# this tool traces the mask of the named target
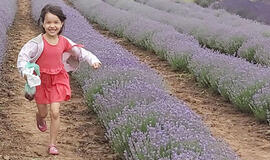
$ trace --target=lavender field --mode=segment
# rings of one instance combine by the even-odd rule
[[[200,83],[215,90],[233,103],[236,107],[245,112],[251,112],[259,120],[266,121],[268,108],[269,96],[263,96],[264,102],[266,103],[258,103],[256,102],[258,98],[255,98],[268,87],[269,77],[269,68],[258,65],[255,65],[239,58],[218,53],[208,49],[200,47],[198,42],[193,37],[179,33],[169,26],[158,22],[141,17],[113,7],[101,1],[97,0],[90,4],[86,1],[81,0],[73,3],[92,21],[95,21],[105,28],[118,35],[125,37],[135,44],[144,48],[155,51],[159,55],[168,61],[175,70],[188,70],[194,75]],[[106,12],[102,11],[106,8]]]
[[[264,25],[253,22],[253,21],[244,19],[236,15],[232,15],[223,10],[214,10],[206,8],[203,8],[192,3],[181,3],[183,4],[174,3],[168,0],[135,0],[135,2],[132,0],[127,1],[121,0],[114,1],[110,0],[106,0],[106,2],[120,9],[146,17],[172,26],[180,33],[186,33],[193,36],[203,46],[205,46],[211,49],[217,50],[222,53],[232,55],[246,59],[251,62],[269,66],[270,63],[267,52],[269,52],[267,45],[264,43],[256,43],[252,45],[248,42],[255,39],[259,39],[266,42],[269,38],[269,26]],[[258,47],[262,48],[264,51],[258,49]],[[138,3],[145,4],[147,5],[141,5]]]
[[[7,31],[9,26],[10,26],[14,19],[17,8],[16,4],[16,0],[3,0],[2,2],[1,0],[0,11],[0,66],[2,65],[3,59],[5,55],[7,44]],[[10,9],[11,8],[13,9]]]
[[[94,53],[99,57],[103,64],[102,70],[93,71],[83,63],[74,75],[80,82],[85,94],[89,106],[94,108],[107,130],[107,136],[110,140],[116,152],[120,153],[127,159],[228,159],[238,159],[237,155],[223,142],[212,137],[207,127],[205,127],[199,116],[193,112],[181,101],[172,97],[166,92],[162,79],[155,72],[145,65],[141,63],[130,53],[112,41],[105,38],[96,32],[86,20],[79,12],[67,6],[61,1],[42,1],[32,0],[32,13],[35,20],[37,20],[40,9],[48,2],[55,4],[61,5],[67,17],[66,26],[64,35],[71,37],[75,42],[79,42],[85,44],[86,48]],[[144,45],[149,45],[143,39],[144,34],[140,34],[138,42]],[[183,45],[191,43],[198,44],[191,38],[187,36],[188,43]],[[129,32],[132,39],[134,34],[137,34],[139,30],[133,33]],[[97,1],[91,1],[91,4],[98,4]],[[121,23],[115,23],[110,25],[121,25]],[[122,30],[117,30],[120,35]],[[105,12],[104,8],[100,8]]]
[[[199,43],[194,38],[187,35],[180,34],[168,25],[146,18],[137,15],[138,12],[129,13],[129,11],[134,9],[134,5],[130,5],[125,1],[114,1],[106,0],[109,4],[95,0],[90,4],[86,1],[81,0],[79,1],[73,1],[76,7],[91,21],[98,23],[98,24],[119,36],[125,37],[135,44],[146,49],[155,51],[159,55],[165,59],[171,64],[173,68],[183,70],[188,70],[196,76],[199,82],[217,91],[223,96],[232,102],[236,107],[245,112],[252,112],[258,120],[266,121],[269,105],[269,88],[269,68],[258,65],[255,65],[243,59],[221,54],[217,52],[200,47]],[[266,45],[267,38],[260,42],[254,38],[252,41],[256,43],[250,44],[251,45],[257,44]],[[114,7],[110,5],[112,4],[117,5]],[[263,52],[267,54],[269,52],[265,51]],[[123,7],[127,9],[122,10]],[[244,44],[241,49],[245,47]]]
[[[270,92],[270,26],[235,14],[230,13],[223,9],[214,9],[207,6],[214,7],[218,0],[29,0],[1,0],[0,5],[0,66],[8,66],[0,68],[0,77],[1,81],[0,90],[0,159],[95,159],[113,160],[117,159],[140,160],[261,160],[270,159],[270,155],[268,151],[270,139]],[[41,134],[36,125],[36,103],[25,99],[23,86],[26,82],[13,67],[16,63],[18,54],[25,43],[31,38],[41,33],[37,22],[39,18],[41,9],[48,3],[60,6],[67,17],[63,34],[75,42],[81,44],[99,58],[102,63],[101,69],[92,69],[87,62],[80,63],[79,70],[70,73],[70,83],[72,90],[72,96],[69,101],[61,103],[61,126],[56,144],[61,154],[53,157],[48,154],[48,147],[45,143],[48,139],[50,131]],[[252,6],[248,15],[259,14],[256,10],[251,9],[259,6]],[[234,0],[236,4],[241,5],[244,0]],[[247,4],[260,4],[262,0],[255,0],[259,2]],[[230,7],[236,10],[241,8],[236,6]],[[47,116],[48,123],[52,115]]]

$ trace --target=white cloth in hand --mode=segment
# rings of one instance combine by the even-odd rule
[[[30,87],[34,87],[40,85],[41,83],[40,77],[36,75],[32,74],[34,73],[34,69],[33,67],[31,68],[25,68],[23,71],[23,75],[26,75],[27,79],[27,82]]]

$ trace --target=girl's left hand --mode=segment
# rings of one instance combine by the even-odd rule
[[[97,62],[92,65],[92,66],[94,69],[98,69],[101,65],[101,64]]]

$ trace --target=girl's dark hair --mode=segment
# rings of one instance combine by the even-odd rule
[[[41,11],[40,17],[39,17],[38,21],[38,25],[41,25],[39,24],[44,23],[45,17],[46,14],[49,13],[50,13],[57,16],[60,20],[63,23],[66,19],[66,17],[63,12],[61,8],[62,7],[51,5],[52,4],[47,4],[46,7],[45,5]],[[64,23],[63,25],[58,34],[61,34],[64,27]],[[42,32],[45,33],[46,33],[44,28],[43,27],[42,25]]]

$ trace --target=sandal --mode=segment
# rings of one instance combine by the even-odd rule
[[[59,153],[55,145],[54,144],[50,144],[52,145],[49,145],[48,151],[50,155],[58,155]]]
[[[46,121],[41,122],[41,120],[39,119],[41,119],[36,112],[36,117],[37,127],[41,132],[45,132],[47,129]]]

